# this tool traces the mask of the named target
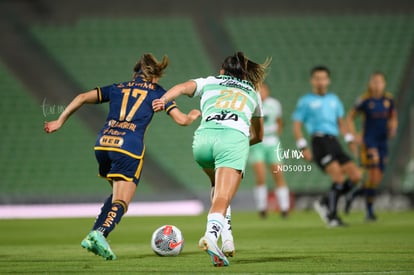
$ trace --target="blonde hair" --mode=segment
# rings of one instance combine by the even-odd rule
[[[259,88],[261,83],[263,83],[266,77],[267,70],[271,62],[271,58],[267,58],[262,64],[257,63],[250,60],[245,56],[243,52],[238,52],[233,55],[227,57],[224,61],[222,65],[222,69],[224,70],[224,74],[235,77],[240,79],[244,79],[250,81],[254,86],[257,90]]]
[[[160,78],[164,75],[164,71],[167,67],[169,63],[169,61],[168,56],[164,55],[162,61],[160,62],[155,58],[153,54],[149,53],[145,53],[138,61],[134,67],[134,78],[140,76],[146,81],[151,83],[154,78]]]

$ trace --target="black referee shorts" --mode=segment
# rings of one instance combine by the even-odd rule
[[[334,161],[338,161],[340,165],[342,165],[352,160],[344,151],[337,138],[337,137],[330,135],[314,135],[312,138],[312,151],[314,160],[323,171],[325,171],[325,167],[329,164]]]

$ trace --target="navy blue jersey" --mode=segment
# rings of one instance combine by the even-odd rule
[[[115,84],[101,88],[97,86],[98,99],[98,103],[109,102],[109,112],[104,126],[100,132],[96,141],[95,150],[99,150],[114,151],[126,154],[134,158],[142,158],[144,151],[144,136],[147,128],[152,119],[154,112],[152,106],[152,101],[161,98],[166,92],[160,85],[153,83],[144,81],[139,77],[132,81]],[[167,114],[176,107],[175,102],[171,102],[165,105]]]
[[[388,122],[391,117],[394,110],[394,101],[390,93],[386,93],[380,98],[372,98],[368,93],[359,98],[354,108],[357,113],[361,113],[364,119],[363,124],[363,137],[365,145],[370,145],[369,143],[385,142],[388,137]]]

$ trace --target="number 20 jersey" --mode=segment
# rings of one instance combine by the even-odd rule
[[[225,128],[229,128],[237,130],[248,136],[250,135],[250,121],[252,117],[263,117],[262,106],[260,95],[256,92],[253,85],[247,81],[224,75],[220,76],[194,79],[197,85],[194,96],[201,96],[200,107],[202,114],[202,120],[199,129]]]
[[[94,149],[99,150],[114,151],[126,154],[136,158],[141,158],[144,151],[144,143],[143,143],[145,132],[152,119],[154,112],[152,108],[152,101],[161,98],[166,92],[160,85],[144,81],[139,77],[132,81],[115,84],[100,88],[97,88],[98,98],[98,103],[109,102],[109,112],[104,126],[99,133]],[[165,109],[167,113],[176,107],[175,102],[171,102],[166,105]]]

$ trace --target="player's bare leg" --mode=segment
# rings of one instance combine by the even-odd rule
[[[232,232],[231,215],[231,206],[229,205],[226,211],[225,220],[225,224],[222,230],[221,236],[222,242],[222,250],[225,255],[225,256],[230,257],[228,256],[233,257],[235,254],[235,249],[234,240]],[[214,196],[215,176],[215,170],[213,169],[204,169],[202,170],[206,173],[210,180],[211,184],[211,203],[212,201]]]
[[[355,163],[351,161],[348,162],[342,165],[342,170],[347,176],[351,182],[355,185],[356,185],[361,181],[362,175],[361,171]]]
[[[200,239],[199,246],[211,256],[212,261],[214,266],[225,266],[229,265],[227,258],[217,246],[217,241],[220,236],[225,223],[225,216],[227,209],[239,186],[242,176],[241,171],[225,167],[216,168],[215,179],[215,188],[212,203],[207,219],[207,223],[205,235]]]
[[[290,204],[289,190],[286,182],[285,179],[282,169],[279,168],[280,164],[272,164],[270,167],[272,172],[273,178],[275,182],[276,189],[275,190],[275,196],[277,197],[282,218],[286,218],[289,212]]]
[[[256,208],[259,213],[260,217],[265,218],[267,217],[267,209],[268,191],[267,189],[265,176],[266,174],[266,166],[264,162],[256,162],[258,163],[254,163],[253,167],[255,174],[256,179],[256,183],[254,189],[254,197],[256,205]]]

